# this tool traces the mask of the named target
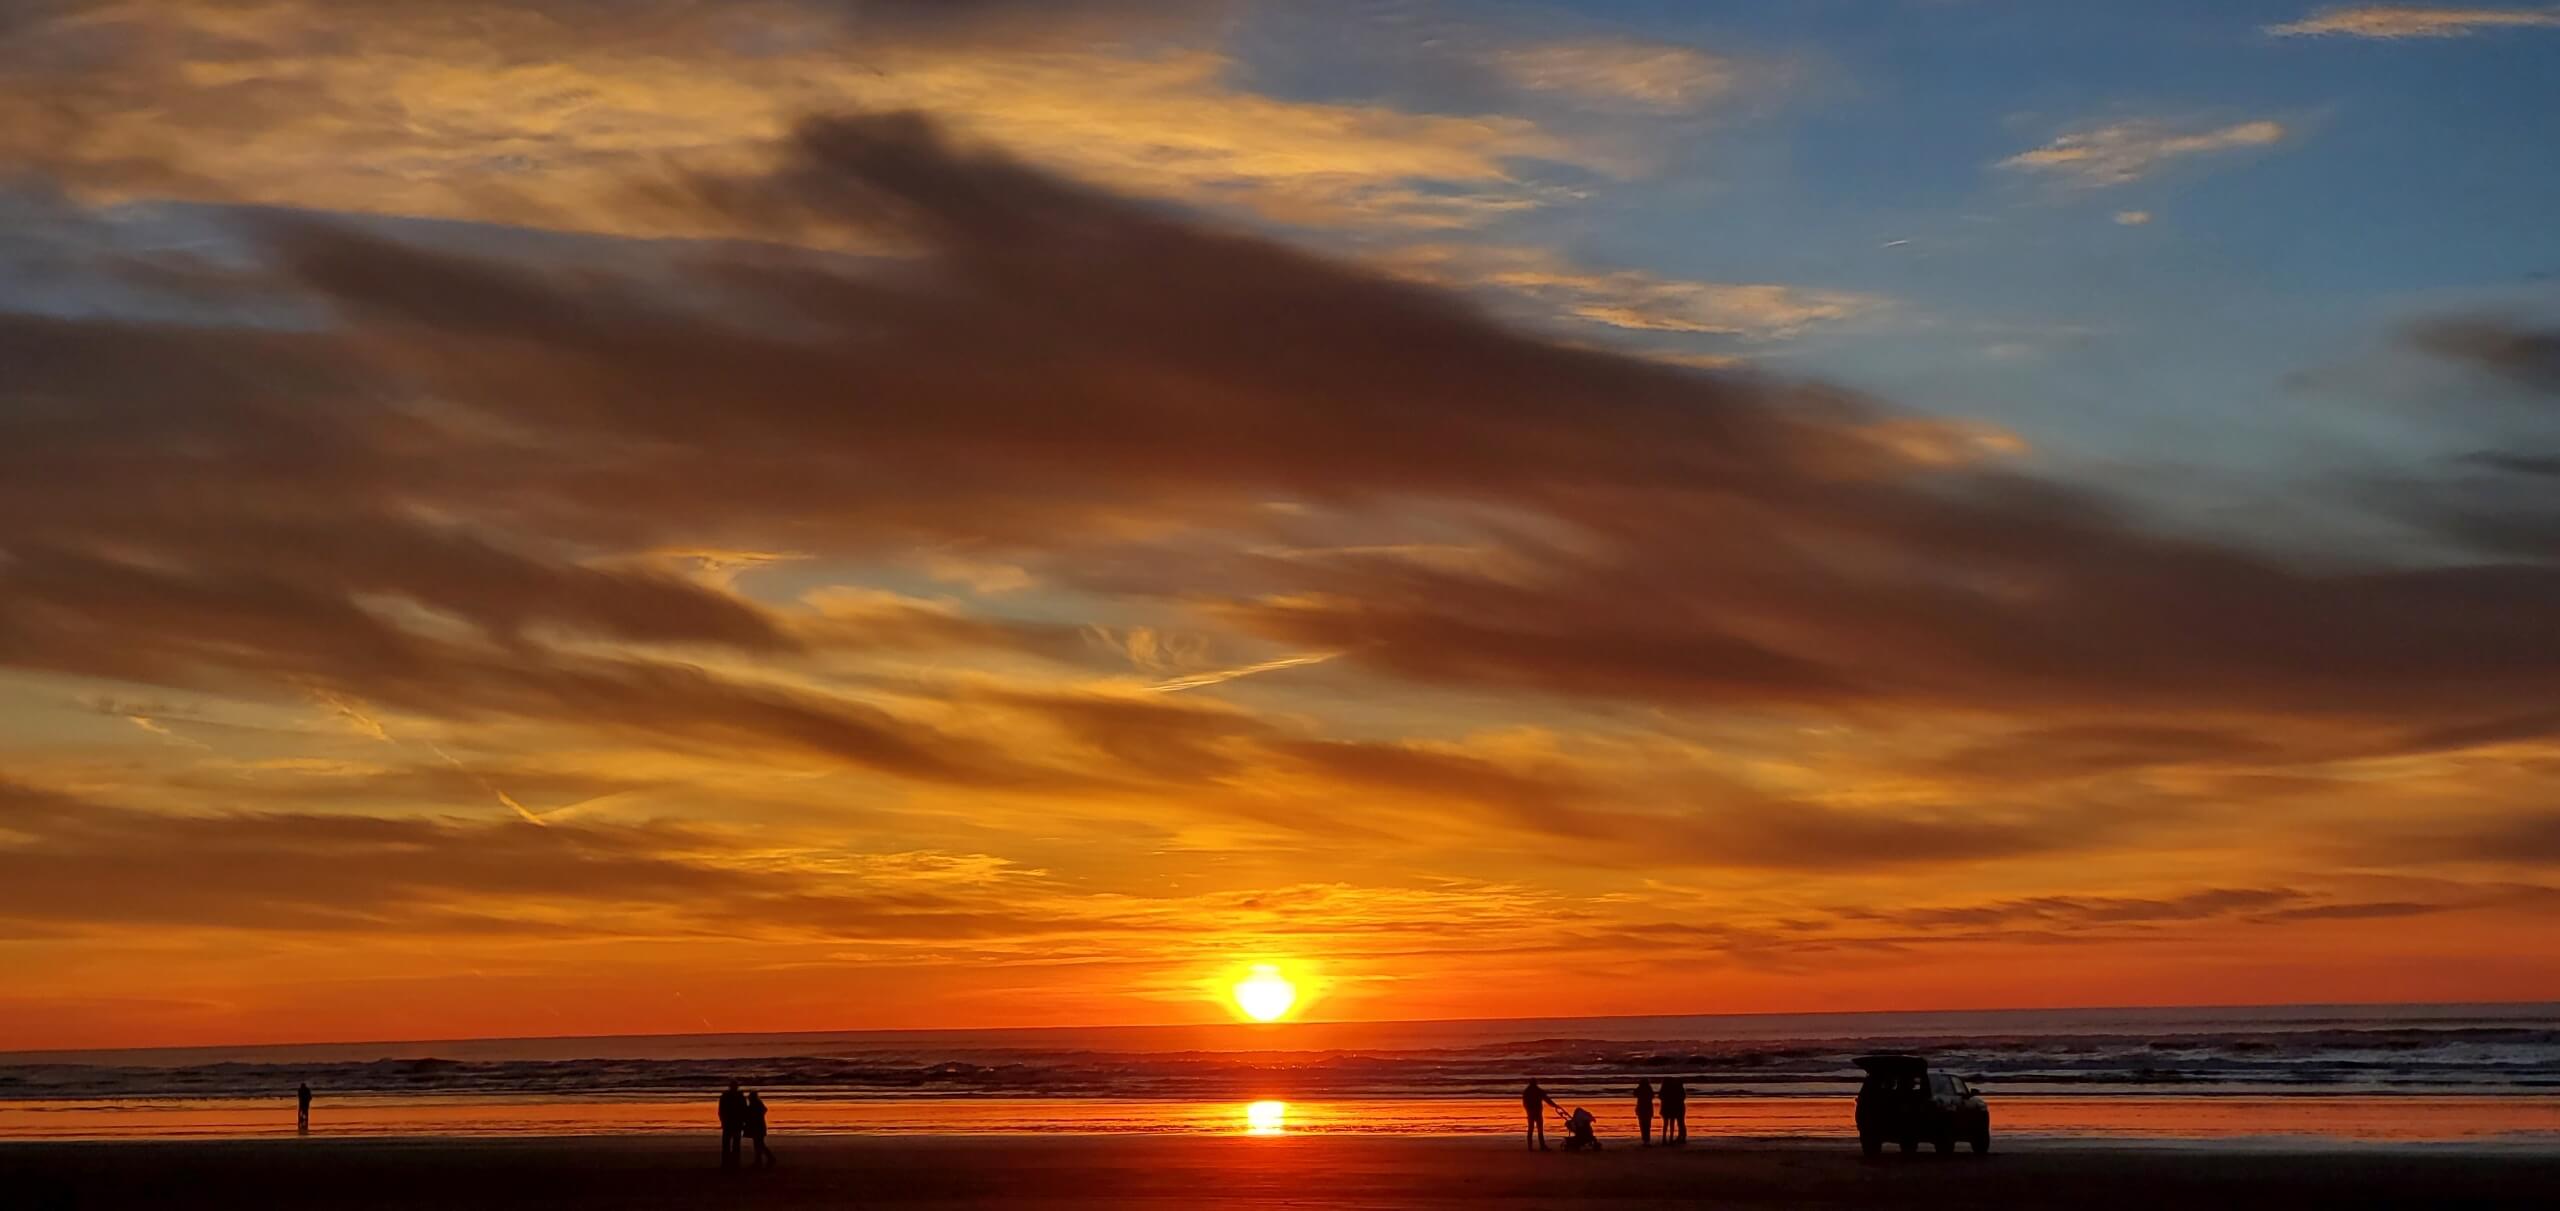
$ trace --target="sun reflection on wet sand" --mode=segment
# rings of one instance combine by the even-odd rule
[[[1260,1136],[1274,1136],[1284,1134],[1288,1103],[1284,1101],[1262,1100],[1247,1104],[1243,1110],[1247,1126],[1246,1134]]]

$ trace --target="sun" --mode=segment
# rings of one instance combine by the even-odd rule
[[[1290,1010],[1297,1001],[1297,989],[1271,964],[1255,964],[1245,979],[1234,985],[1232,992],[1237,1009],[1253,1021],[1269,1022],[1278,1020]]]

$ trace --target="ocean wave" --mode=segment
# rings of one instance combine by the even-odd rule
[[[1456,1045],[1237,1050],[1042,1046],[1038,1032],[972,1034],[962,1045],[945,1035],[869,1035],[854,1042],[817,1036],[755,1055],[756,1039],[594,1040],[595,1054],[516,1058],[389,1054],[368,1059],[256,1054],[202,1063],[89,1062],[75,1056],[0,1058],[0,1099],[90,1099],[260,1096],[306,1081],[336,1093],[635,1096],[693,1092],[735,1080],[809,1096],[863,1098],[932,1096],[1217,1099],[1251,1095],[1332,1099],[1495,1096],[1533,1075],[1559,1089],[1606,1089],[1643,1077],[1683,1076],[1693,1088],[1743,1095],[1834,1094],[1855,1077],[1851,1056],[1881,1050],[1916,1052],[1986,1085],[2096,1094],[2160,1090],[2258,1092],[2544,1092],[2560,1086],[2560,1020],[2379,1022],[2343,1017],[2213,1024],[2217,1029],[2155,1032],[1960,1031],[1737,1038],[1507,1037]]]

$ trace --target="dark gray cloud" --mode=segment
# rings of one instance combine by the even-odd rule
[[[2406,858],[2534,865],[2560,865],[2560,809],[2545,808],[2511,814],[2463,828],[2435,828],[2384,839],[2371,850]]]
[[[2205,766],[2280,761],[2286,754],[2266,739],[2227,730],[2190,726],[2097,723],[2025,728],[1948,754],[1939,762],[1947,773],[2008,785],[2107,775],[2159,766]]]
[[[657,854],[684,839],[674,827],[557,826],[281,812],[185,816],[132,810],[0,782],[0,823],[18,839],[0,850],[0,916],[15,921],[186,925],[296,930],[374,929],[413,918],[449,928],[484,910],[459,908],[472,897],[533,897],[557,904],[658,900],[743,893],[748,881],[730,873]]]
[[[2426,401],[2430,411],[2476,427],[2485,448],[2457,457],[2449,474],[2392,477],[2367,491],[2382,509],[2417,525],[2448,546],[2502,558],[2560,562],[2560,466],[2560,411],[2547,406],[2560,401],[2560,330],[2517,317],[2472,314],[2413,324],[2407,342],[2443,363],[2471,370],[2475,380],[2496,384],[2495,390],[2439,390]]]
[[[795,933],[841,939],[938,939],[1050,933],[1069,926],[1011,905],[1003,893],[876,883],[846,873],[725,864],[704,856],[731,848],[731,839],[682,825],[563,822],[539,828],[516,821],[273,811],[185,814],[135,810],[0,780],[0,826],[12,839],[0,848],[0,931],[14,936],[133,924],[294,932],[405,931],[417,934],[513,932],[572,935]]]
[[[654,546],[789,547],[862,558],[942,542],[1008,553],[1073,586],[1181,600],[1267,638],[1416,681],[1692,706],[1846,709],[1894,703],[2034,716],[2188,714],[2349,724],[2357,735],[2524,718],[2560,676],[2560,567],[2533,550],[2421,567],[2264,551],[2160,528],[2096,493],[2021,473],[1914,462],[1877,437],[1889,407],[1817,386],[1683,370],[1510,331],[1459,299],[1088,188],[953,141],[916,114],[810,120],[771,171],[658,186],[655,201],[773,241],[568,257],[543,241],[466,240],[263,211],[244,230],[272,267],[269,286],[328,322],[242,327],[11,317],[0,346],[33,369],[1,417],[1,662],[213,690],[230,678],[325,687],[430,713],[589,720],[707,742],[780,740],[907,776],[994,784],[1034,778],[1001,756],[855,705],[744,687],[659,657],[570,655],[550,632],[787,656],[810,638],[734,595],[592,556]],[[2248,756],[2245,739],[2061,730],[1982,760],[2102,767]],[[1850,847],[1953,855],[2044,843],[1994,826],[1976,836],[1842,820]],[[1494,565],[1415,560],[1395,553],[1416,518],[1501,553]],[[1362,553],[1302,561],[1234,549],[1321,525],[1366,538]],[[805,251],[789,242],[851,235],[911,250],[887,260]],[[1481,796],[1553,821],[1575,818],[1488,774]],[[1214,745],[1152,756],[1161,773],[1218,769]],[[461,639],[380,607],[385,598],[469,625]],[[1742,833],[1718,841],[1733,853],[1798,845]],[[1400,770],[1372,753],[1351,773],[1391,780]],[[1170,546],[1131,545],[1133,526],[1172,530]]]
[[[938,272],[912,290],[924,305],[889,315],[871,284],[807,283],[844,320],[971,367],[998,360],[1042,389],[1008,401],[975,375],[900,362],[896,383],[935,412],[1042,449],[1041,468],[1008,466],[1008,441],[978,442],[972,453],[1029,481],[1107,467],[1121,489],[1154,487],[1165,505],[1206,505],[1204,477],[1358,507],[1388,496],[1503,502],[1573,527],[1542,546],[1510,536],[1541,576],[1494,578],[1385,560],[1329,564],[1321,595],[1236,606],[1230,617],[1291,642],[1348,649],[1359,659],[1412,676],[1636,697],[1831,701],[1900,696],[2022,703],[2090,698],[2184,704],[2200,698],[2258,710],[2372,709],[2377,689],[2445,704],[2513,694],[2554,671],[2552,637],[2535,620],[2560,590],[2548,564],[2419,569],[2291,565],[2245,549],[2157,533],[2103,499],[2049,481],[1901,466],[1864,437],[1877,407],[1804,388],[1668,370],[1507,333],[1454,301],[1097,195],[1000,159],[953,149],[918,118],[888,117],[811,124],[796,161],[768,178],[705,184],[702,202],[748,227],[801,231],[838,224],[891,233],[928,249]],[[874,439],[896,444],[915,435],[902,415]],[[1143,384],[1180,385],[1182,397],[1153,397]]]
[[[2419,348],[2493,375],[2527,391],[2560,399],[2560,328],[2541,327],[2505,318],[2476,316],[2432,321],[2413,328],[2410,338]]]
[[[1876,921],[1932,933],[2020,928],[2057,930],[2059,941],[2080,930],[2088,941],[2114,941],[2124,936],[2115,927],[2146,929],[2212,920],[2243,920],[2267,925],[2305,921],[2385,919],[2457,911],[2488,901],[2513,901],[2532,889],[2498,889],[2485,895],[2460,896],[2442,900],[2342,900],[2288,888],[2208,888],[2164,898],[2069,896],[2034,897],[1962,906],[1887,910],[1845,909],[1840,915],[1851,921]]]
[[[2466,463],[2520,475],[2560,477],[2560,454],[2542,455],[2482,451],[2464,457]]]
[[[1648,852],[1691,864],[1833,872],[1960,864],[2115,847],[2175,821],[2177,813],[2167,809],[2136,812],[2091,803],[2030,810],[1974,805],[1898,806],[1888,811],[1855,811],[1814,803],[1747,797],[1698,812],[1656,821],[1635,839]]]
[[[2300,890],[2281,888],[2209,888],[2166,898],[2055,896],[2025,898],[1953,907],[1927,907],[1893,910],[1848,909],[1842,914],[1852,919],[1884,921],[1911,928],[1976,928],[2023,923],[2042,926],[2127,925],[2184,922],[2284,909],[2310,899]]]

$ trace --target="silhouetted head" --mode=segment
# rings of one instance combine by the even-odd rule
[[[727,1092],[734,1093],[741,1091],[739,1082],[732,1080],[727,1087]]]

